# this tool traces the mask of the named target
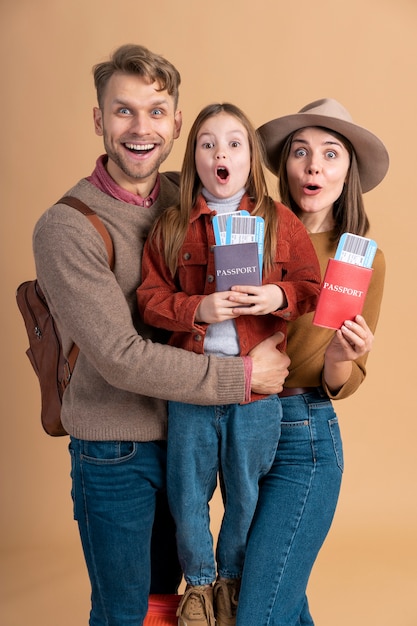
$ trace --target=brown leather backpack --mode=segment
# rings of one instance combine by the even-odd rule
[[[24,320],[29,341],[29,347],[26,353],[39,380],[41,396],[41,422],[46,433],[52,436],[63,436],[67,434],[61,422],[61,414],[62,398],[65,390],[69,384],[79,351],[78,347],[74,344],[67,359],[64,355],[59,332],[37,279],[33,279],[22,283],[17,289],[16,294],[17,304]],[[106,228],[95,212],[77,198],[70,196],[64,196],[56,204],[66,204],[83,213],[91,222],[101,235],[105,243],[108,254],[110,269],[114,268],[114,252],[112,240]]]

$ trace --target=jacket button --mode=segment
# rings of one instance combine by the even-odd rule
[[[200,334],[196,334],[195,336],[194,334],[194,340],[198,342],[199,342],[203,339],[202,338]]]
[[[187,252],[188,253],[184,253],[183,256],[184,260],[190,260],[191,256],[191,253]]]
[[[215,279],[213,275],[208,275],[207,278],[207,282],[209,283],[213,283]]]

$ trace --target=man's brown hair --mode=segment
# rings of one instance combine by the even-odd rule
[[[177,69],[168,61],[163,57],[150,51],[144,46],[133,44],[125,44],[114,51],[109,60],[96,64],[93,68],[94,81],[97,94],[98,107],[102,108],[105,90],[109,80],[115,73],[136,74],[146,79],[151,83],[158,82],[161,91],[166,90],[170,96],[174,99],[175,108],[177,108],[181,78]]]

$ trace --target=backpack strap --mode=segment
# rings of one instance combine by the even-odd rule
[[[65,204],[77,210],[87,217],[99,233],[104,241],[108,253],[109,265],[112,270],[114,269],[114,249],[112,240],[107,230],[102,221],[94,211],[79,199],[73,196],[64,196],[54,204]]]
[[[105,244],[108,256],[109,264],[111,270],[114,270],[114,249],[112,240],[107,230],[102,221],[94,211],[79,199],[73,196],[63,196],[54,204],[65,204],[77,210],[87,217],[92,224],[100,234]],[[79,347],[75,344],[73,344],[64,367],[64,377],[62,382],[63,391],[69,383],[79,352]]]

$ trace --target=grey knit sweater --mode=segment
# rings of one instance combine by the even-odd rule
[[[166,438],[166,399],[199,404],[221,404],[243,402],[245,395],[243,359],[222,359],[195,354],[157,343],[163,341],[162,333],[145,325],[139,317],[136,304],[136,289],[140,281],[142,248],[147,234],[155,218],[166,208],[178,201],[178,187],[165,176],[161,174],[161,189],[157,200],[151,208],[138,207],[112,198],[84,179],[66,193],[81,199],[99,215],[111,235],[115,251],[114,273],[109,268],[106,250],[100,235],[83,215],[66,205],[55,205],[44,213],[35,226],[33,242],[37,276],[61,332],[64,348],[67,352],[74,341],[80,350],[71,384],[63,397],[62,422],[68,433],[80,439],[146,441]]]

